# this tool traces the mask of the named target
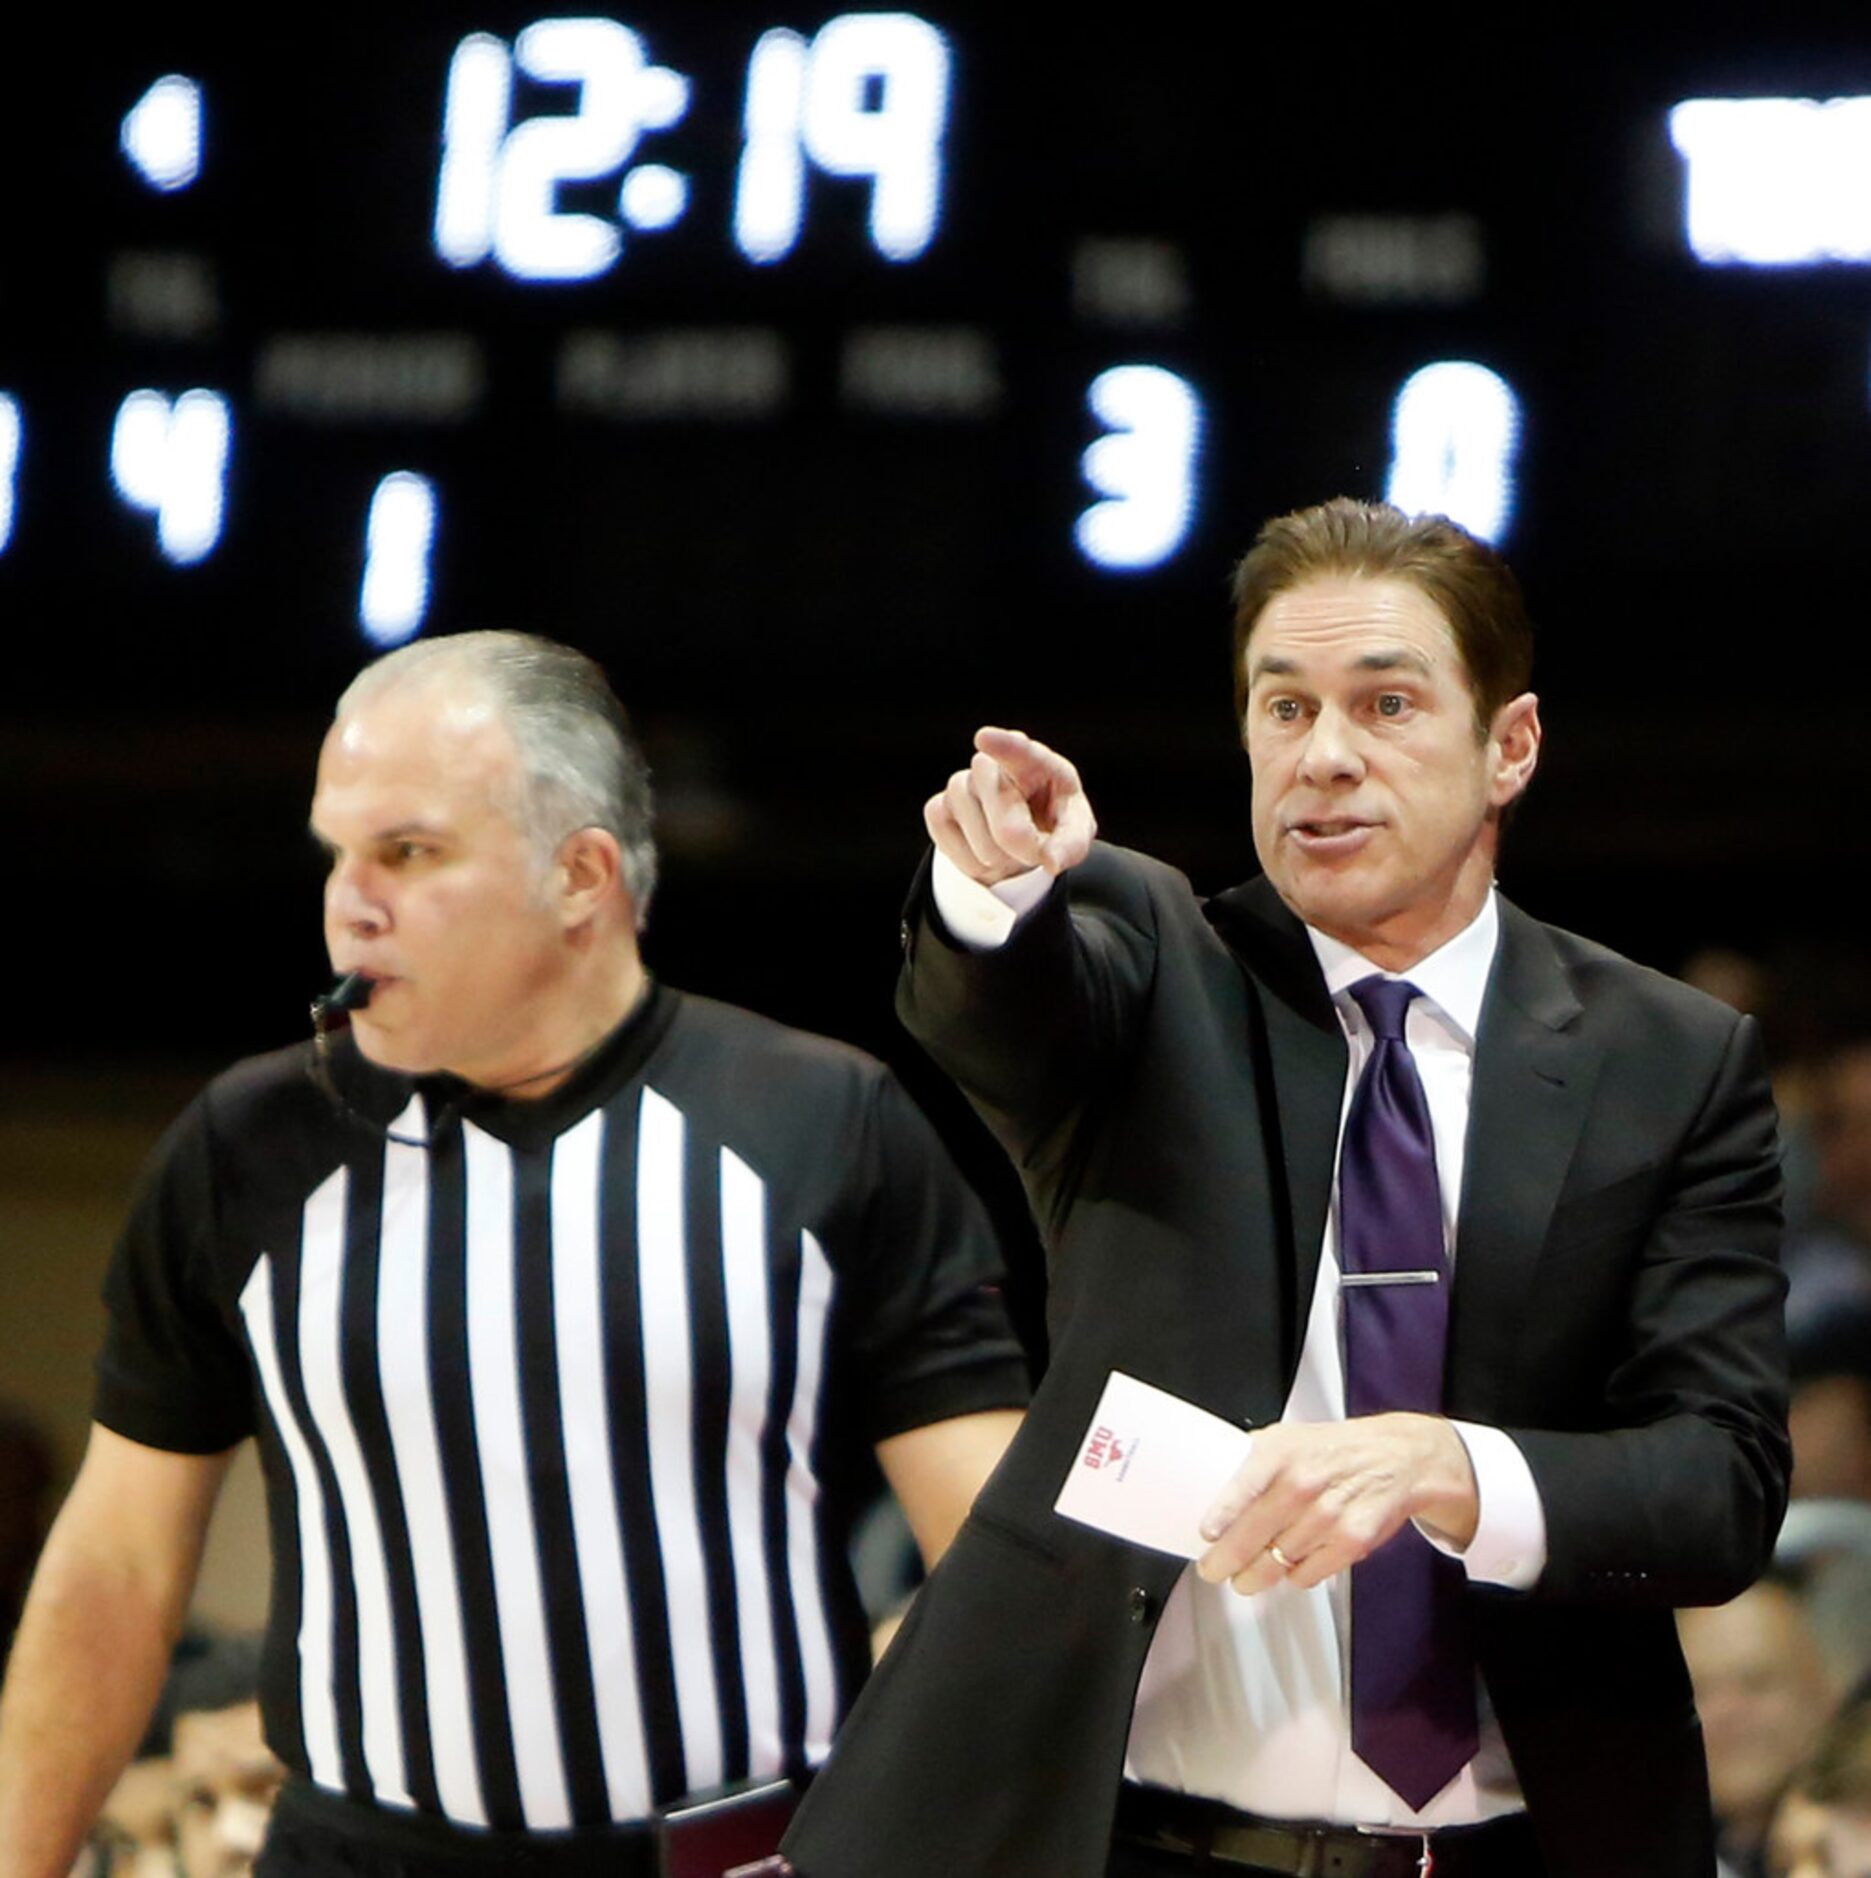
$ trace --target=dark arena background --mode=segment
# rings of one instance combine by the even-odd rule
[[[193,1072],[296,1035],[323,973],[316,856],[303,828],[315,750],[333,696],[363,660],[412,634],[515,625],[570,639],[603,660],[638,721],[657,772],[666,870],[649,949],[665,976],[884,1052],[956,1123],[889,1015],[899,897],[922,846],[919,810],[984,721],[1021,724],[1078,759],[1109,837],[1161,853],[1212,889],[1250,870],[1246,772],[1229,718],[1226,575],[1262,517],[1344,491],[1451,511],[1501,542],[1539,621],[1547,758],[1508,847],[1503,880],[1523,905],[1671,971],[1706,946],[1734,946],[1777,972],[1781,1032],[1798,1048],[1803,998],[1865,1002],[1855,958],[1866,678],[1863,575],[1871,492],[1871,27],[1652,7],[1614,27],[1503,13],[1491,28],[1387,10],[957,7],[874,13],[647,3],[611,18],[493,6],[272,13],[210,30],[187,12],[9,31],[6,254],[0,277],[0,778],[12,953],[4,1052],[21,1077],[157,1066]]]

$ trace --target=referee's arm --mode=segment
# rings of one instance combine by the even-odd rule
[[[198,1571],[206,1528],[233,1450],[202,1456],[147,1447],[95,1423],[83,1464],[46,1543],[16,1636],[0,1701],[0,1878],[66,1878],[101,1805],[142,1737],[162,1686]]]
[[[948,1418],[885,1438],[875,1446],[878,1461],[907,1519],[926,1567],[932,1569],[954,1538],[981,1488],[999,1461],[1022,1421],[1023,1409],[999,1408]]]

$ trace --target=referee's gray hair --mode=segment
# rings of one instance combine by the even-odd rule
[[[544,864],[568,835],[587,826],[605,829],[620,843],[623,882],[631,894],[639,926],[645,918],[657,876],[649,770],[624,710],[598,663],[571,647],[531,634],[508,631],[476,631],[413,641],[366,666],[339,697],[335,717],[400,682],[460,675],[482,686],[496,705],[520,755],[523,794],[517,811]]]

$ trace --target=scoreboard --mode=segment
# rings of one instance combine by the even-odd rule
[[[218,736],[319,712],[360,661],[417,633],[514,624],[572,639],[603,659],[645,721],[712,729],[730,813],[682,819],[684,754],[663,752],[674,844],[760,823],[756,787],[839,773],[825,746],[861,718],[870,751],[919,740],[1014,716],[1103,752],[1145,835],[1200,855],[1244,847],[1239,783],[1212,805],[1228,744],[1225,573],[1264,515],[1341,492],[1449,511],[1505,548],[1533,598],[1557,768],[1572,749],[1584,805],[1542,845],[1538,790],[1521,837],[1536,864],[1677,869],[1832,851],[1809,806],[1835,797],[1846,725],[1871,477],[1871,33],[1652,8],[1614,28],[1515,19],[1511,35],[1295,10],[941,5],[899,11],[648,1],[606,14],[503,5],[331,10],[209,27],[185,11],[124,21],[43,15],[14,34],[0,287],[0,595],[14,683],[0,715],[42,779],[103,774],[95,722]],[[915,807],[893,775],[887,801],[859,792],[848,839],[860,873]],[[1793,706],[1818,750],[1762,765],[1761,735]],[[303,790],[306,745],[286,742],[273,787]]]
[[[115,28],[14,111],[3,135],[34,238],[14,248],[0,314],[0,594],[54,669],[96,682],[100,632],[137,697],[184,665],[231,696],[267,695],[418,631],[522,619],[604,640],[657,676],[762,685],[816,663],[879,675],[954,657],[1034,659],[1018,622],[1065,607],[1126,667],[1142,620],[1207,595],[1264,511],[1343,489],[1456,512],[1539,573],[1601,559],[1646,592],[1672,568],[1838,555],[1871,468],[1871,97],[1871,46],[1723,44],[1705,28],[1550,33],[1521,60],[1396,24],[1326,46],[1310,22],[968,9],[800,14],[647,5],[621,17],[458,9],[275,29]]]

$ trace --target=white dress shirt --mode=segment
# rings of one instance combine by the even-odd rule
[[[1350,1737],[1348,1574],[1305,1590],[1284,1584],[1251,1599],[1185,1571],[1165,1606],[1136,1697],[1126,1770],[1129,1778],[1217,1799],[1263,1817],[1320,1819],[1369,1827],[1434,1828],[1486,1819],[1522,1808],[1521,1791],[1482,1689],[1480,1747],[1474,1759],[1426,1807],[1413,1810],[1352,1752]],[[1404,1029],[1430,1108],[1443,1206],[1445,1243],[1453,1260],[1468,1120],[1474,1041],[1500,929],[1492,893],[1471,925],[1405,974],[1421,995],[1410,1005]],[[1547,1555],[1543,1510],[1525,1458],[1502,1430],[1455,1421],[1475,1471],[1481,1510],[1476,1534],[1459,1556],[1470,1579],[1517,1589],[1536,1582]],[[1332,1199],[1300,1361],[1282,1419],[1295,1422],[1341,1421],[1345,1417],[1335,1172]],[[985,890],[938,854],[932,879],[936,906],[952,935],[973,950],[996,949],[1051,885],[1040,870]],[[1347,1037],[1349,1059],[1339,1127],[1373,1039],[1348,987],[1379,969],[1347,946],[1307,928]]]

